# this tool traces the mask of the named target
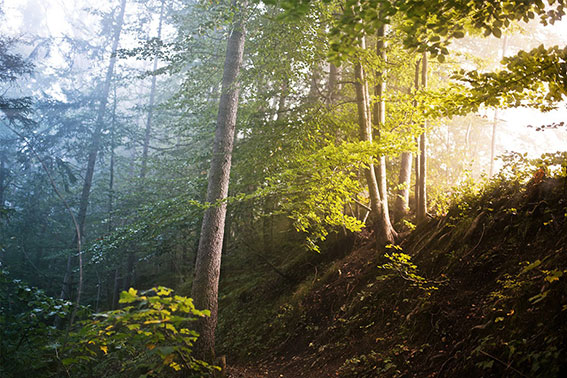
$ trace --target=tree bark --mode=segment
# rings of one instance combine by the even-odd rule
[[[419,188],[419,200],[417,204],[417,219],[418,223],[426,219],[427,212],[427,194],[426,190],[427,176],[427,162],[426,158],[427,150],[427,137],[426,133],[427,125],[427,121],[424,119],[422,133],[419,138],[419,178],[418,182]],[[425,51],[422,58],[421,85],[423,89],[427,89],[427,54]]]
[[[412,162],[412,152],[403,152],[401,156],[400,171],[398,184],[399,186],[395,203],[394,212],[396,221],[400,221],[408,214],[409,208],[409,199],[411,178]]]
[[[382,202],[380,196],[378,182],[374,167],[374,159],[372,156],[368,163],[368,167],[364,169],[367,182],[371,204],[371,213],[375,222],[376,240],[378,245],[393,242],[395,238],[395,232],[391,226],[388,218],[386,223],[382,208]],[[368,81],[363,67],[360,61],[356,61],[354,65],[356,94],[357,102],[360,139],[364,141],[372,142],[372,128],[368,85]],[[365,37],[359,38],[359,48],[366,49],[365,41]]]
[[[0,155],[0,208],[4,208],[5,198],[5,194],[7,174],[8,171],[6,167],[6,161],[5,152],[1,150]]]
[[[223,200],[227,198],[239,96],[239,83],[238,78],[240,67],[242,63],[245,38],[245,31],[244,10],[246,5],[244,1],[239,6],[241,13],[237,15],[227,45],[222,82],[222,93],[220,98],[211,164],[208,177],[208,184],[206,200],[210,205],[205,212],[203,220],[196,262],[194,279],[192,289],[192,296],[198,309],[210,309],[211,315],[199,321],[198,328],[200,335],[195,345],[195,351],[197,356],[210,362],[214,360],[215,331],[217,322],[218,306],[218,285],[220,273],[221,256],[226,210],[226,204]]]
[[[415,173],[414,196],[415,196],[414,201],[416,220],[418,216],[418,205],[420,202],[420,187],[419,183],[420,171],[420,154],[419,149],[420,141],[419,136],[415,139],[417,148],[417,152],[415,156]],[[416,63],[415,67],[414,86],[416,93],[419,89],[419,82],[421,67],[421,58]],[[415,99],[413,102],[415,108],[417,106],[417,102]]]
[[[116,112],[117,102],[116,87],[115,85],[113,93],[113,99],[112,116],[110,132],[111,143],[110,150],[109,182],[108,199],[108,221],[107,228],[109,234],[113,231],[113,210],[114,196],[114,177],[115,155],[115,134]]]
[[[340,67],[338,67],[332,63],[330,63],[328,89],[328,93],[327,97],[328,101],[328,105],[332,105],[336,100],[341,89],[340,79],[341,73]]]
[[[386,43],[386,25],[382,25],[378,30],[377,35],[377,41],[376,50],[377,54],[381,59],[384,66],[384,70],[378,74],[379,79],[375,89],[375,95],[378,99],[374,106],[374,123],[376,127],[378,141],[381,137],[380,130],[385,127],[386,115],[385,93],[386,89],[386,75],[384,71],[387,60]],[[379,225],[382,234],[383,242],[391,243],[397,238],[397,234],[392,225],[390,220],[388,199],[386,160],[384,154],[378,157],[377,175],[380,198],[380,214]]]

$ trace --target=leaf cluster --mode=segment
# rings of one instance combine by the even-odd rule
[[[63,320],[70,315],[72,308],[72,302],[55,299],[47,295],[41,290],[28,286],[19,280],[12,279],[6,270],[0,268],[0,377],[46,376],[45,370],[52,368],[53,356],[49,344],[61,335],[61,331],[55,328],[56,319]]]
[[[61,361],[67,371],[75,376],[90,375],[98,375],[122,377],[173,377],[177,376],[204,377],[217,368],[192,356],[192,348],[199,335],[188,325],[199,318],[211,315],[208,310],[201,311],[196,309],[191,298],[175,295],[172,289],[159,286],[141,293],[132,288],[120,294],[120,303],[126,306],[117,310],[94,314],[93,318],[83,322],[80,329],[72,333],[63,348],[64,357]]]
[[[522,50],[514,56],[503,58],[504,69],[497,72],[481,73],[477,71],[469,71],[461,70],[454,74],[453,78],[465,84],[469,93],[458,99],[464,110],[472,111],[477,109],[481,105],[500,107],[511,107],[528,106],[547,111],[555,108],[567,95],[567,48],[561,48],[557,46],[546,48],[542,45],[528,52]]]

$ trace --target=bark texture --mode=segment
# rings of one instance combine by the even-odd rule
[[[0,153],[0,208],[4,207],[5,200],[4,196],[6,187],[7,175],[8,171],[6,168],[6,161],[5,152],[3,151],[1,152]]]
[[[211,165],[209,172],[206,201],[213,205],[206,210],[204,215],[196,261],[195,272],[192,290],[192,295],[196,307],[200,309],[207,309],[211,311],[211,316],[201,319],[198,325],[200,336],[194,348],[198,356],[208,361],[214,361],[215,330],[217,322],[218,306],[218,286],[220,271],[222,246],[226,213],[226,202],[221,201],[227,198],[233,146],[238,105],[239,91],[238,75],[242,62],[245,38],[245,22],[241,13],[237,17],[227,44],[222,83],[222,93],[220,98]],[[241,10],[246,7],[241,3]]]
[[[423,126],[423,131],[419,138],[419,167],[418,165],[419,173],[418,185],[419,187],[419,197],[417,205],[417,221],[420,222],[424,221],[427,215],[427,193],[426,189],[427,177],[427,136],[426,132],[427,126],[427,121],[424,121]],[[422,88],[427,88],[427,53],[424,53],[422,58],[421,85]]]
[[[393,243],[398,236],[391,223],[389,212],[388,194],[387,185],[387,173],[385,156],[378,156],[377,174],[380,199],[380,209],[378,222],[379,232],[379,236],[378,241],[383,244],[388,243]],[[375,88],[375,95],[378,99],[374,106],[374,123],[376,127],[378,141],[380,138],[380,130],[385,127],[386,115],[386,105],[385,101],[386,83],[386,73],[383,71],[378,73],[378,83]],[[382,62],[385,68],[387,62],[386,43],[385,39],[387,26],[382,24],[377,33],[377,40],[376,51]]]
[[[409,201],[410,187],[412,164],[412,152],[403,152],[401,156],[400,171],[398,184],[399,186],[394,207],[394,211],[396,219],[396,221],[402,220],[409,212]]]
[[[365,173],[371,202],[371,213],[376,225],[376,235],[377,243],[381,244],[394,241],[394,233],[388,218],[385,223],[385,215],[382,209],[382,202],[380,197],[378,181],[374,167],[374,159],[370,158],[367,169],[365,169]],[[357,103],[360,138],[363,141],[367,141],[372,142],[373,138],[368,85],[368,81],[363,67],[360,61],[354,63],[355,79],[355,83]],[[359,42],[359,48],[365,49],[365,40],[363,36]]]

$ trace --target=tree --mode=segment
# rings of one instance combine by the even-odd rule
[[[416,217],[418,222],[422,222],[425,220],[427,213],[427,193],[426,189],[427,179],[427,141],[426,134],[427,122],[425,119],[422,125],[423,129],[419,138],[418,164],[416,164]],[[427,87],[427,53],[424,51],[421,61],[421,87],[426,90]]]
[[[211,164],[209,172],[206,201],[208,205],[203,220],[196,262],[192,293],[196,306],[210,310],[211,316],[200,320],[199,325],[200,336],[196,346],[198,352],[205,360],[212,361],[214,357],[214,343],[218,312],[218,287],[226,211],[226,200],[228,193],[228,189],[239,99],[239,74],[242,63],[245,40],[245,16],[246,2],[240,3],[234,2],[237,12],[227,44],[222,82],[222,89],[219,105]]]
[[[79,227],[79,234],[77,238],[83,238],[88,205],[97,157],[100,147],[108,98],[116,61],[116,53],[118,49],[126,5],[126,0],[121,0],[120,9],[112,40],[112,44],[111,55],[107,69],[105,79],[100,97],[98,109],[89,152],[87,166],[80,201],[77,219]],[[72,266],[72,255],[68,255],[67,266],[60,297],[63,299],[69,298],[70,293]],[[80,303],[81,289],[83,283],[82,270],[81,252],[79,252],[79,286],[77,298],[77,302]]]
[[[0,84],[4,85],[12,83],[22,76],[30,74],[33,70],[33,66],[19,55],[11,52],[10,49],[13,41],[7,40],[0,38]],[[7,88],[2,88],[2,94],[0,94],[0,121],[8,123],[20,122],[29,123],[29,115],[31,108],[31,98],[27,97],[21,98],[14,98],[6,97]],[[13,155],[8,153],[11,143],[7,141],[1,140],[0,143],[0,209],[4,207],[5,203],[5,194],[9,180],[8,155]]]
[[[148,107],[148,111],[144,136],[142,158],[142,164],[140,176],[143,180],[145,178],[147,171],[148,152],[150,143],[153,117],[154,112],[156,89],[156,80],[157,82],[156,72],[159,60],[157,53],[154,57],[152,74],[150,94]],[[156,40],[159,41],[161,38],[163,21],[165,9],[165,0],[162,0],[161,3]]]
[[[386,67],[387,63],[386,40],[386,32],[387,28],[385,24],[378,29],[377,36],[376,52],[382,63],[382,70],[377,74],[378,80],[375,90],[375,94],[376,98],[374,106],[374,116],[373,122],[378,132],[378,142],[380,138],[380,130],[384,129],[386,121],[386,103],[385,99],[386,91]],[[391,223],[389,212],[386,167],[386,160],[384,155],[378,156],[378,184],[380,199],[380,208],[378,214],[377,239],[380,244],[393,243],[398,236]]]
[[[368,89],[368,83],[364,67],[360,61],[354,62],[354,69],[357,107],[358,111],[358,120],[360,136],[361,141],[372,142],[372,126],[370,112],[370,101]],[[376,173],[372,156],[366,163],[367,167],[364,169],[371,203],[371,212],[376,222],[376,230],[377,242],[387,241],[388,235],[379,234],[381,230],[378,229],[379,220],[382,213],[380,194]],[[359,37],[358,47],[362,50],[366,49],[365,37]]]

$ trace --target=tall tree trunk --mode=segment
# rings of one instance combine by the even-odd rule
[[[387,62],[386,41],[386,25],[382,25],[377,32],[377,40],[376,51],[381,60],[384,65],[383,71],[379,73],[379,79],[377,84],[374,89],[375,95],[378,99],[374,106],[374,123],[376,127],[378,141],[381,137],[380,132],[385,126],[386,116],[386,106],[385,102],[386,82],[385,66]],[[393,242],[397,235],[391,223],[389,213],[386,160],[384,155],[380,155],[378,159],[377,173],[378,185],[380,197],[380,205],[381,209],[379,223],[382,230],[382,235],[385,242]]]
[[[88,206],[90,191],[94,174],[94,170],[97,156],[100,146],[104,122],[104,117],[108,100],[108,96],[116,62],[116,52],[118,48],[123,22],[126,4],[126,0],[122,0],[119,14],[113,37],[112,51],[108,68],[107,69],[105,80],[101,93],[99,106],[91,144],[88,156],[87,166],[79,207],[79,211],[77,219],[79,229],[81,237],[83,237],[87,210]],[[68,298],[70,278],[72,273],[72,257],[69,255],[61,296],[63,299]],[[82,284],[82,265],[80,261],[79,266],[80,273],[78,295],[77,301],[79,303]],[[79,252],[79,260],[81,261],[81,252]]]
[[[319,63],[314,63],[312,68],[310,86],[308,94],[308,98],[313,101],[317,100],[320,96],[321,75],[320,72],[323,69]]]
[[[418,182],[419,188],[419,200],[417,204],[417,221],[421,222],[426,219],[427,211],[427,191],[426,193],[427,173],[427,137],[426,133],[427,125],[427,121],[424,119],[422,133],[419,138],[419,149],[418,154],[420,155],[419,160],[419,178]],[[424,51],[422,59],[422,66],[421,77],[422,81],[421,86],[423,89],[427,89],[427,53]]]
[[[195,345],[195,349],[198,356],[208,361],[213,361],[214,357],[215,333],[218,310],[218,285],[220,273],[221,256],[226,210],[226,202],[222,200],[227,199],[239,95],[239,85],[238,76],[242,62],[245,39],[245,29],[244,10],[246,6],[246,0],[239,5],[240,13],[236,17],[231,34],[228,40],[222,81],[222,93],[220,98],[211,164],[209,172],[206,202],[213,205],[206,210],[204,215],[196,261],[195,274],[192,289],[192,296],[197,308],[211,310],[211,316],[199,320],[198,329],[200,336]]]
[[[371,203],[371,213],[376,225],[376,238],[377,244],[382,244],[394,242],[395,237],[395,233],[389,222],[385,222],[384,215],[382,209],[378,183],[375,172],[373,158],[371,157],[365,172]],[[360,133],[360,140],[365,141],[372,142],[372,129],[368,83],[365,71],[359,59],[354,65],[356,95],[357,101],[359,129]],[[359,38],[359,48],[366,49],[365,41],[365,37]]]
[[[396,221],[400,221],[408,214],[409,208],[409,199],[411,178],[412,160],[412,152],[403,152],[401,156],[399,180],[398,183],[399,186],[396,198],[394,210],[395,216]]]
[[[6,159],[5,152],[1,150],[0,155],[0,208],[4,207],[5,199],[5,195],[6,183],[8,169],[7,171],[6,167]]]
[[[153,73],[151,83],[150,95],[148,112],[147,116],[143,149],[142,158],[142,165],[140,174],[140,178],[142,179],[146,178],[147,170],[148,152],[150,143],[153,113],[155,101],[156,84],[157,78],[155,74],[158,64],[158,54],[156,54],[154,58],[153,65]],[[163,20],[164,16],[165,4],[165,0],[162,0],[161,3],[159,20],[157,38],[158,40],[161,39],[162,27]]]
[[[114,177],[115,155],[115,131],[116,115],[117,101],[116,86],[114,86],[113,95],[113,100],[112,115],[110,131],[111,144],[110,149],[110,158],[109,177],[108,200],[108,222],[107,227],[108,233],[111,233],[113,230],[113,214],[114,192]]]
[[[420,202],[420,187],[419,183],[420,171],[420,154],[419,150],[420,142],[419,135],[415,140],[417,148],[417,152],[415,156],[415,184],[414,188],[415,204],[414,202],[416,218],[417,220],[418,214],[418,205]],[[421,69],[421,58],[416,63],[415,67],[414,86],[416,93],[419,89],[419,81]],[[414,107],[417,107],[417,100],[413,100]]]
[[[113,309],[117,309],[118,307],[119,300],[120,284],[120,267],[115,267],[114,274],[113,282],[112,301],[111,308]]]
[[[330,63],[329,77],[328,88],[328,93],[327,97],[328,101],[328,105],[332,104],[336,101],[338,94],[341,89],[340,78],[341,73],[341,69],[332,63]]]

